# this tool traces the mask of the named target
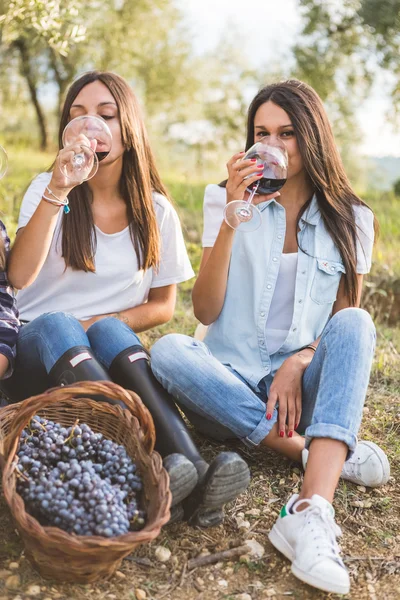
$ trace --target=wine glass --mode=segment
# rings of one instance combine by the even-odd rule
[[[0,178],[1,180],[4,176],[7,170],[8,164],[8,156],[5,150],[1,145],[0,148]]]
[[[99,161],[104,160],[111,150],[112,142],[112,135],[108,126],[104,120],[99,117],[90,115],[76,117],[69,122],[65,128],[62,135],[62,143],[64,148],[79,146],[80,150],[79,152],[74,151],[72,158],[61,166],[61,170],[66,178],[76,183],[81,183],[93,177],[97,173]],[[90,145],[90,142],[96,140],[96,146],[94,150]],[[79,136],[84,136],[84,139],[79,139]]]
[[[256,143],[248,149],[242,160],[256,158],[258,162],[254,164],[256,174],[258,165],[262,164],[264,166],[263,173],[263,177],[253,183],[252,188],[247,188],[250,194],[247,200],[235,200],[227,204],[224,211],[224,218],[227,224],[234,229],[244,232],[252,232],[259,228],[262,222],[261,212],[252,202],[255,194],[266,195],[272,194],[282,188],[285,183],[287,178],[288,158],[287,151],[284,143],[279,140],[265,138],[261,141]],[[253,177],[250,174],[246,179]]]

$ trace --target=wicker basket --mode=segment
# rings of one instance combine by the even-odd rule
[[[2,482],[4,495],[24,544],[26,556],[43,577],[64,581],[87,583],[111,576],[119,566],[123,558],[141,544],[152,540],[158,535],[163,524],[168,521],[171,498],[168,474],[164,469],[160,455],[153,451],[155,438],[154,427],[150,414],[137,395],[111,382],[84,382],[79,384],[51,389],[45,393],[16,404],[0,409],[0,452],[2,456],[3,470]],[[15,457],[21,432],[35,414],[54,420],[65,426],[70,426],[78,419],[106,437],[124,446],[128,454],[136,463],[144,485],[144,502],[147,513],[147,522],[142,530],[113,538],[69,534],[56,527],[45,527],[26,512],[24,502],[16,490]],[[118,406],[85,398],[86,395],[101,395],[124,402],[130,410],[123,410]]]

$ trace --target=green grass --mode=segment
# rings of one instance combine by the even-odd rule
[[[0,183],[0,209],[1,219],[6,225],[11,240],[15,234],[16,225],[18,217],[19,209],[24,193],[33,178],[41,172],[47,170],[54,160],[54,154],[40,152],[19,147],[14,148],[7,146],[8,160],[8,169],[4,178]]]
[[[286,595],[303,600],[318,600],[321,594],[291,577],[287,562],[269,547],[265,536],[275,521],[277,512],[297,485],[292,464],[281,457],[237,446],[221,447],[194,435],[206,459],[210,459],[221,449],[236,449],[249,463],[252,473],[252,481],[249,489],[239,500],[228,507],[224,525],[205,532],[180,524],[164,528],[159,538],[153,544],[140,547],[136,554],[150,560],[150,567],[141,567],[125,560],[121,567],[126,580],[115,578],[109,582],[84,586],[54,584],[51,590],[59,592],[61,597],[91,600],[94,594],[100,600],[112,597],[123,600],[137,597],[131,588],[145,588],[148,597],[156,599],[193,600],[200,596],[194,589],[195,578],[202,577],[204,581],[204,600],[215,598],[235,599],[240,592],[248,592],[254,599],[267,597],[256,587],[261,584],[265,589],[274,588],[279,598]],[[378,324],[377,348],[360,437],[379,443],[388,454],[394,478],[383,488],[362,493],[356,486],[346,482],[340,482],[335,501],[338,521],[345,530],[344,557],[362,557],[350,563],[353,600],[363,600],[368,597],[372,568],[377,598],[395,600],[400,592],[400,576],[391,572],[395,557],[400,556],[399,536],[400,526],[399,508],[400,504],[399,476],[400,452],[400,411],[398,399],[400,395],[400,324],[390,327],[382,322]],[[386,277],[389,286],[400,277],[400,200],[389,194],[372,194],[367,200],[376,213],[381,225],[381,234],[375,250],[375,268],[377,285],[382,286]],[[200,548],[206,548],[211,552],[241,544],[245,534],[237,529],[234,516],[245,508],[261,508],[260,516],[255,519],[251,534],[267,548],[265,559],[244,564],[233,560],[231,575],[224,575],[225,563],[219,572],[216,566],[200,568],[192,572],[185,572],[187,560],[198,555]],[[204,183],[177,177],[166,178],[166,183],[182,220],[190,258],[194,269],[198,271],[201,256],[202,208]],[[8,215],[5,219],[12,235],[23,191],[35,175],[50,165],[54,156],[11,149],[9,173],[0,185],[1,208]],[[197,324],[191,306],[192,280],[180,285],[175,315],[170,322],[141,336],[143,343],[149,347],[162,335],[173,331],[192,335]],[[21,539],[17,537],[4,504],[0,499],[0,565],[18,557],[22,551]],[[163,571],[153,557],[156,545],[168,545],[176,562]],[[21,596],[29,583],[51,585],[37,577],[26,561],[20,560],[23,585],[19,591]],[[229,589],[221,591],[211,573],[228,581]],[[5,592],[4,583],[0,578],[0,595]],[[369,557],[382,557],[380,562],[372,562]],[[269,505],[270,498],[280,500]],[[47,590],[42,596],[51,596]]]

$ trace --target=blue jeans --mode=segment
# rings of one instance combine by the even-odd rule
[[[273,378],[269,374],[259,384],[260,393],[255,393],[237,373],[217,360],[204,343],[183,335],[171,334],[157,341],[152,349],[152,369],[158,380],[174,397],[196,427],[218,439],[238,438],[251,447],[257,446],[270,432],[277,419],[277,408],[271,420],[266,420],[266,403]],[[348,308],[338,312],[330,319],[323,332],[315,356],[304,373],[302,385],[302,416],[297,432],[306,434],[306,447],[315,438],[330,438],[346,443],[351,453],[355,448],[374,354],[376,334],[372,319],[366,311],[356,308]]]
[[[18,386],[17,399],[42,392],[50,386],[47,376],[57,361],[69,350],[77,346],[83,346],[90,347],[96,357],[107,370],[116,356],[121,352],[134,345],[140,345],[140,341],[136,334],[125,324],[113,317],[108,317],[95,322],[86,332],[78,320],[70,314],[59,312],[44,313],[32,321],[22,326],[17,339],[17,359],[14,373],[4,386],[6,392],[13,401],[13,390]]]

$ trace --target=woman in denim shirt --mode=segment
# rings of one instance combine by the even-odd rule
[[[289,154],[288,181],[279,193],[258,197],[257,203],[262,213],[262,226],[252,234],[235,233],[222,219],[226,203],[247,197],[246,188],[258,179],[253,162],[240,160],[244,153],[236,154],[228,163],[228,180],[219,186],[207,186],[204,204],[204,249],[200,273],[193,290],[194,315],[208,328],[204,343],[175,333],[159,340],[152,349],[152,369],[158,379],[175,398],[197,428],[216,439],[238,438],[251,447],[263,445],[307,466],[301,491],[290,498],[270,534],[271,543],[292,562],[292,572],[300,579],[327,592],[348,593],[349,575],[340,557],[336,538],[340,533],[331,503],[340,476],[373,487],[387,482],[390,467],[383,451],[375,444],[357,441],[375,346],[375,329],[369,314],[359,308],[364,273],[369,272],[374,234],[374,213],[354,193],[344,170],[324,108],[316,92],[304,83],[294,80],[268,86],[259,92],[249,108],[246,149],[265,136],[283,139]]]

